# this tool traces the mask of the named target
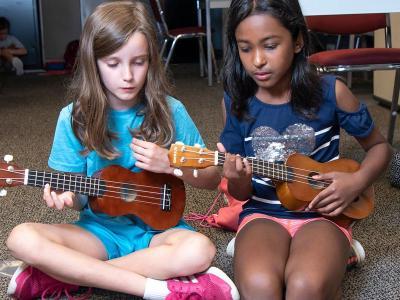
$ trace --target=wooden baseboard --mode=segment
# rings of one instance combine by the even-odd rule
[[[381,105],[382,106],[390,109],[391,107],[391,101],[388,100],[377,96],[376,95],[372,95],[373,99],[376,99],[374,100],[378,101],[379,105]],[[400,111],[400,107],[399,107],[397,111]]]

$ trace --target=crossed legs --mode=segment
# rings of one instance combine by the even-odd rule
[[[179,229],[169,230],[155,236],[147,248],[113,260],[107,260],[107,254],[103,245],[94,235],[77,226],[68,224],[48,224],[26,223],[14,228],[7,241],[7,245],[13,256],[39,269],[53,277],[63,282],[85,286],[96,287],[139,296],[143,296],[147,276],[159,280],[180,276],[191,275],[203,271],[208,268],[215,255],[215,247],[209,239],[201,234],[187,230]]]

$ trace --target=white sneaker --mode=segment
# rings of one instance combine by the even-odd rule
[[[347,262],[347,269],[352,269],[353,267],[357,267],[362,265],[364,263],[366,255],[363,247],[360,242],[354,239],[352,241],[351,248],[351,252]]]
[[[12,62],[11,62],[15,71],[17,76],[20,76],[24,74],[23,63],[18,57],[13,57]]]
[[[235,236],[228,244],[226,250],[227,255],[231,257],[235,256],[234,255],[235,241]]]

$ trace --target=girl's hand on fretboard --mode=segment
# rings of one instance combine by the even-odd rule
[[[44,188],[43,198],[45,201],[48,207],[54,207],[58,209],[59,210],[61,210],[66,206],[70,208],[74,207],[74,203],[75,195],[73,192],[68,192],[70,191],[59,193],[58,195],[55,191],[51,191],[50,186],[49,184],[46,184]]]

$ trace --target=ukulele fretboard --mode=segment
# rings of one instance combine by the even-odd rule
[[[27,175],[25,179],[25,184],[30,186],[41,187],[45,186],[45,184],[49,184],[52,190],[56,190],[69,191],[89,196],[93,196],[97,197],[101,196],[105,193],[106,189],[106,185],[101,179],[92,177],[87,177],[82,175],[66,174],[32,170],[28,170]]]
[[[262,176],[281,181],[285,181],[287,182],[293,180],[293,173],[290,167],[289,167],[283,163],[271,162],[264,160],[252,157],[245,158],[251,163],[253,173]],[[223,165],[225,158],[225,154],[220,152],[218,154],[218,164]]]

